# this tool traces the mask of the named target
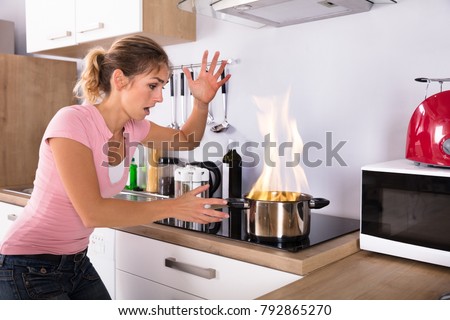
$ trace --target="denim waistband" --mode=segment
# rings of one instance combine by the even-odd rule
[[[62,255],[44,254],[22,255],[10,255],[19,258],[38,260],[44,261],[52,263],[59,263],[62,259],[64,256],[66,261],[70,261],[77,262],[81,261],[87,254],[87,247],[86,249],[82,251],[75,254],[67,255]]]

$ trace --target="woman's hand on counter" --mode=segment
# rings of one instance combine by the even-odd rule
[[[174,217],[185,221],[201,223],[209,223],[218,222],[229,217],[226,213],[212,209],[210,208],[216,206],[227,206],[227,200],[216,198],[203,198],[196,196],[209,189],[209,185],[203,185],[192,190],[174,199],[175,204],[173,213]]]

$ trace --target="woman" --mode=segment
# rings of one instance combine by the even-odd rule
[[[48,125],[40,147],[39,162],[34,183],[34,190],[23,214],[3,240],[0,250],[0,299],[110,299],[108,292],[86,255],[90,235],[95,227],[120,227],[144,224],[170,217],[201,223],[216,222],[228,217],[225,213],[207,208],[211,205],[222,205],[226,202],[221,199],[206,199],[195,196],[206,190],[209,186],[200,187],[178,198],[151,202],[132,202],[110,198],[123,189],[126,184],[129,164],[137,145],[141,143],[152,148],[191,149],[197,147],[204,133],[208,110],[208,104],[214,97],[217,91],[230,77],[219,80],[226,63],[218,63],[219,52],[215,53],[208,73],[207,66],[208,51],[204,52],[200,73],[194,82],[189,71],[183,69],[195,102],[192,113],[180,130],[160,126],[146,120],[151,108],[163,100],[162,91],[171,73],[168,56],[160,46],[150,39],[142,36],[129,36],[119,40],[106,52],[102,49],[93,49],[86,57],[84,71],[74,90],[85,100],[85,104],[62,108]]]

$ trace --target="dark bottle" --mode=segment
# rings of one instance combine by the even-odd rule
[[[240,198],[242,195],[242,159],[235,149],[231,149],[223,156],[223,181],[222,179],[223,187],[223,198]]]
[[[222,193],[223,198],[242,198],[242,159],[235,149],[231,149],[224,155],[223,159],[222,186],[223,186]],[[244,239],[246,230],[246,223],[244,218],[243,209],[228,208],[229,217],[228,222],[229,234],[231,238]]]

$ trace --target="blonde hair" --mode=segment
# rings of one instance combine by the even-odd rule
[[[109,95],[111,91],[110,79],[114,70],[119,69],[123,72],[126,77],[132,78],[137,75],[151,72],[155,70],[159,71],[161,67],[167,67],[169,70],[171,65],[167,54],[162,47],[153,40],[147,37],[138,35],[131,35],[118,40],[114,43],[108,51],[100,47],[92,48],[83,61],[85,65],[80,78],[74,88],[75,97],[82,99],[86,102],[91,103],[95,103]]]

